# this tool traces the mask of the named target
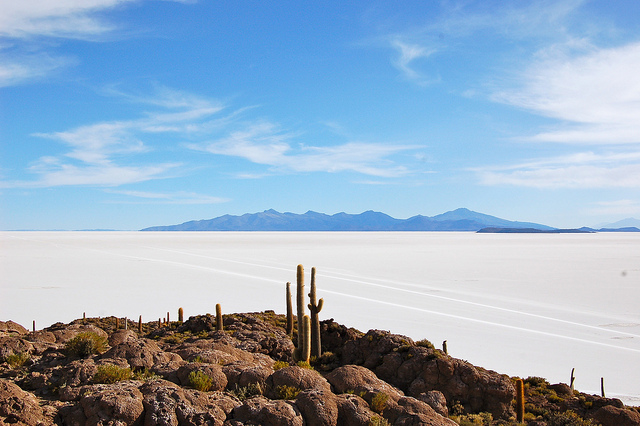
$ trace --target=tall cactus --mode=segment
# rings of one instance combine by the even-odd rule
[[[320,326],[318,314],[322,309],[323,305],[323,300],[321,297],[316,304],[316,284],[315,282],[316,268],[312,266],[311,274],[310,293],[308,294],[310,301],[308,307],[311,313],[311,319],[312,349],[311,347],[312,355],[318,358],[321,356],[321,343]]]
[[[291,283],[287,281],[286,286],[286,313],[287,317],[286,330],[287,335],[291,336],[293,332],[293,315],[292,302],[291,287]]]
[[[302,341],[302,345],[301,354],[300,360],[309,364],[311,352],[311,323],[310,319],[308,315],[304,315],[303,320],[302,331],[298,333],[303,337]]]
[[[223,331],[223,322],[222,315],[221,306],[220,304],[216,304],[216,331]]]
[[[143,331],[142,324],[142,317],[140,314],[138,324],[138,331],[141,335]]]
[[[184,312],[182,307],[181,306],[178,310],[178,319],[179,323],[183,323]]]
[[[299,264],[297,267],[297,297],[296,301],[297,307],[297,313],[298,343],[297,348],[302,348],[303,341],[302,332],[303,320],[305,313],[305,305],[304,300],[305,296],[304,291],[304,270],[303,265]]]
[[[524,420],[525,403],[524,398],[524,383],[522,379],[517,379],[516,384],[516,418],[517,422],[522,423]]]

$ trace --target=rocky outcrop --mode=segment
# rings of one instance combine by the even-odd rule
[[[225,331],[215,331],[215,322],[210,315],[192,317],[183,324],[175,322],[161,328],[156,322],[143,324],[143,331],[115,329],[115,318],[77,320],[67,325],[58,323],[44,330],[29,332],[10,324],[11,331],[0,331],[0,424],[31,425],[216,425],[220,426],[259,425],[361,426],[374,424],[443,426],[456,424],[448,418],[449,413],[492,416],[494,424],[512,424],[513,385],[510,378],[448,356],[425,342],[414,342],[407,337],[376,330],[364,334],[329,320],[322,323],[324,356],[312,363],[317,369],[304,368],[292,363],[293,342],[284,332],[284,318],[268,311],[261,313],[224,315]],[[527,403],[539,413],[531,424],[542,425],[566,424],[577,419],[589,419],[602,425],[640,426],[640,413],[617,400],[575,393],[565,384],[550,385],[540,378],[528,378],[526,390]],[[102,354],[90,354],[80,358],[65,351],[65,344],[82,332],[92,332],[106,338],[108,345]]]

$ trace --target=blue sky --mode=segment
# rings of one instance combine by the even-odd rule
[[[133,229],[270,209],[300,213],[310,210],[329,213],[377,210],[402,219],[418,214],[430,216],[461,207],[514,220],[533,221],[559,227],[578,227],[640,215],[640,1],[400,1],[388,2],[23,0],[0,2],[0,229]]]

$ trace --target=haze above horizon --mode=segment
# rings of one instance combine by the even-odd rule
[[[418,215],[431,216],[461,207],[503,218],[569,228],[615,222],[628,217],[640,217],[640,119],[640,3],[628,0],[609,3],[568,0],[535,2],[464,1],[333,4],[242,2],[103,0],[50,0],[0,3],[0,229],[131,229],[275,209],[286,212],[358,213],[372,209],[402,219]]]

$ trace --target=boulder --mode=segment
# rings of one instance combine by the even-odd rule
[[[21,325],[11,320],[7,321],[0,321],[0,333],[23,335],[28,333],[27,329]]]
[[[369,405],[366,401],[357,395],[349,394],[336,395],[336,402],[338,410],[338,426],[368,426],[373,417],[377,416],[377,414],[370,410]]]
[[[616,407],[612,405],[608,405],[600,408],[592,415],[592,418],[604,426],[636,426],[640,425],[640,412],[631,409]]]
[[[45,412],[40,406],[36,397],[32,394],[23,390],[15,384],[4,379],[0,379],[0,424],[11,424],[16,426],[29,425],[39,425],[37,424],[49,425],[53,424],[53,420],[45,418]]]
[[[143,394],[138,390],[139,382],[133,381],[125,381],[107,385],[94,385],[92,393],[81,398],[80,403],[83,413],[86,418],[86,424],[91,425],[111,424],[116,425],[142,425],[144,418]]]
[[[296,426],[300,426],[304,425],[304,421],[300,412],[294,404],[288,401],[280,400],[270,400],[262,396],[258,396],[246,400],[232,411],[231,419],[235,421],[230,424],[252,424],[264,426],[279,426],[283,425]]]
[[[279,390],[282,386],[286,386],[297,389],[301,391],[311,389],[324,390],[330,393],[331,389],[327,380],[314,370],[303,368],[296,366],[290,366],[278,370],[271,374],[267,380],[265,395],[272,399],[279,399]]]
[[[300,392],[294,402],[301,412],[307,426],[336,426],[338,423],[338,407],[337,396],[331,392],[326,390],[322,390],[309,389]]]
[[[174,353],[166,352],[162,351],[156,343],[150,340],[143,338],[137,339],[128,339],[114,347],[102,355],[102,358],[123,358],[127,360],[132,369],[136,370],[145,368],[150,369],[156,364],[183,360],[180,356]]]

